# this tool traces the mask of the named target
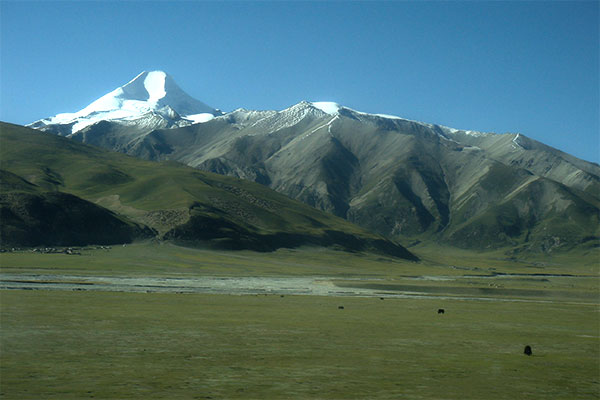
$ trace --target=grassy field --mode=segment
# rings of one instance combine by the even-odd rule
[[[594,305],[584,305],[438,300],[380,300],[376,298],[344,298],[305,296],[236,296],[44,291],[2,291],[2,339],[1,390],[3,398],[199,398],[228,399],[235,398],[268,399],[309,398],[332,399],[422,399],[591,399],[599,396],[598,308]],[[528,357],[522,354],[524,345],[532,345],[534,356]],[[437,307],[444,306],[447,313],[438,316]]]
[[[154,398],[251,399],[600,399],[600,311],[598,299],[598,270],[587,260],[570,266],[548,262],[506,261],[494,254],[447,252],[421,248],[422,264],[369,255],[310,249],[282,250],[273,253],[221,252],[184,248],[167,244],[142,243],[124,247],[80,251],[82,255],[40,254],[26,251],[0,254],[2,273],[108,276],[304,276],[329,277],[343,286],[369,284],[432,287],[430,298],[327,297],[312,296],[171,294],[78,291],[0,290],[0,397],[8,399]],[[490,288],[490,300],[463,300],[444,295],[454,290],[467,296],[476,288]],[[529,273],[555,274],[559,272],[579,276],[562,277],[517,275]],[[534,294],[515,297],[510,290],[525,290]],[[522,355],[525,344],[533,347],[533,357]],[[518,274],[512,277],[493,277],[498,273]],[[423,280],[429,276],[451,280]]]
[[[78,274],[175,276],[181,275],[260,276],[270,275],[283,276],[343,276],[372,277],[380,279],[394,279],[408,276],[437,275],[459,276],[464,275],[487,275],[496,273],[545,274],[568,274],[600,277],[600,251],[588,254],[569,254],[525,260],[509,260],[500,252],[483,253],[433,246],[411,248],[423,261],[415,262],[368,253],[351,253],[322,248],[279,249],[273,252],[231,251],[217,251],[177,246],[169,242],[147,241],[124,246],[118,245],[105,249],[90,247],[77,250],[81,255],[53,254],[43,254],[26,250],[0,254],[0,266],[3,272],[40,273],[51,271],[58,273]]]

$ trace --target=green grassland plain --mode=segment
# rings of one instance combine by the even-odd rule
[[[2,273],[108,276],[314,276],[327,277],[341,286],[388,284],[382,291],[411,286],[432,288],[428,295],[419,297],[362,297],[149,293],[85,291],[0,290],[0,397],[8,399],[153,398],[254,399],[600,399],[600,320],[598,294],[598,270],[594,255],[568,267],[561,259],[531,261],[507,260],[494,253],[482,254],[424,247],[416,250],[424,261],[416,263],[370,255],[311,249],[281,250],[272,253],[222,252],[184,248],[167,244],[144,243],[105,249],[82,250],[80,255],[17,252],[0,254]],[[475,287],[490,289],[483,298],[470,294]],[[526,344],[534,348],[531,358],[522,354]],[[507,289],[527,290],[525,296]]]

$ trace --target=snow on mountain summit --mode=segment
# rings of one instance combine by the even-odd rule
[[[147,101],[151,104],[156,103],[161,99],[165,97],[167,93],[165,88],[166,74],[161,71],[153,71],[149,72],[144,80],[144,86],[149,96]]]
[[[52,125],[72,125],[71,131],[67,134],[74,133],[86,127],[102,120],[136,120],[149,113],[154,113],[165,116],[163,110],[167,107],[189,123],[210,120],[211,116],[220,115],[221,112],[193,98],[183,91],[175,82],[172,77],[163,71],[144,71],[126,84],[106,94],[76,113],[65,113],[37,121],[30,125],[35,128],[42,128]],[[202,114],[202,118],[197,117]],[[189,114],[190,118],[186,118]]]

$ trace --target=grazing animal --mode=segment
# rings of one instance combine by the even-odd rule
[[[524,349],[524,354],[530,356],[532,355],[532,350],[531,346],[527,345],[526,345]]]
[[[344,306],[338,306],[338,309],[344,309]]]
[[[443,309],[438,309],[437,313],[440,314],[444,314],[445,312],[445,310]]]

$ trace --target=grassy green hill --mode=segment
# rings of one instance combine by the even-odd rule
[[[331,246],[351,251],[373,251],[416,260],[415,256],[399,245],[339,218],[324,213],[257,184],[229,177],[203,172],[172,162],[151,162],[77,143],[71,140],[10,124],[0,123],[0,168],[4,170],[2,188],[2,216],[12,214],[25,197],[53,206],[65,213],[81,208],[81,213],[62,217],[55,213],[54,217],[61,221],[70,218],[81,223],[77,227],[72,223],[55,228],[79,237],[92,226],[102,226],[102,231],[117,233],[99,209],[133,229],[129,239],[145,237],[150,229],[155,231],[158,238],[195,246],[268,251],[281,247],[295,247],[304,245]],[[23,245],[33,243],[18,239],[14,232],[31,230],[38,222],[25,223],[13,218],[11,224],[13,230],[4,232],[3,244],[19,242]],[[28,219],[38,220],[48,213],[47,208],[31,207],[23,211],[21,221]],[[82,204],[91,204],[98,214],[92,217]],[[55,237],[58,233],[42,229],[36,235],[51,235]],[[128,238],[115,235],[115,242],[126,242]],[[92,235],[86,242],[98,240]]]
[[[135,238],[152,237],[153,231],[121,217],[102,207],[73,195],[56,191],[47,191],[7,171],[0,170],[0,219],[2,223],[0,229],[0,241],[3,246],[67,246],[71,245],[129,243]]]

